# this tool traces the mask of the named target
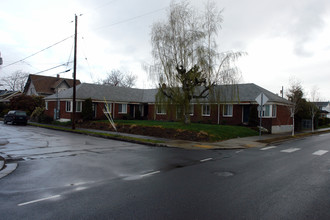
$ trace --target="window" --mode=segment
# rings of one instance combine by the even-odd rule
[[[127,113],[127,104],[119,104],[118,107],[118,113],[125,114]]]
[[[223,116],[226,117],[232,117],[233,115],[233,105],[224,105],[223,108]]]
[[[72,112],[73,110],[73,102],[71,101],[66,101],[66,112]],[[82,110],[82,102],[80,101],[76,101],[76,112],[81,112]]]
[[[165,106],[162,105],[158,105],[160,106],[157,106],[156,112],[158,113],[156,114],[165,115],[166,114],[166,110]]]
[[[48,110],[48,101],[46,101],[45,104],[45,109]]]
[[[268,104],[269,105],[264,105],[263,110],[263,117],[267,118],[271,118],[271,117],[275,118],[276,116],[276,105]]]
[[[193,116],[194,114],[194,104],[189,104],[189,109],[188,109],[190,116]],[[177,117],[184,114],[183,110],[182,112],[182,107],[181,106],[177,106],[177,110],[176,114],[177,112]]]
[[[272,117],[275,117],[276,119],[276,105],[272,105]]]
[[[190,116],[193,116],[194,114],[194,104],[190,104],[189,106],[189,110]]]
[[[66,101],[66,112],[72,112],[72,105],[71,107],[72,102],[70,101]]]
[[[265,105],[263,111],[263,116],[266,117],[270,117],[270,112],[271,114],[270,108],[271,110],[270,105]]]
[[[202,116],[210,116],[210,105],[202,105]]]
[[[111,113],[112,111],[112,104],[110,103],[105,103],[104,106],[104,112]]]
[[[81,112],[82,110],[82,102],[80,101],[76,101],[76,112]]]

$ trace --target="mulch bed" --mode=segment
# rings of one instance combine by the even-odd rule
[[[210,137],[207,133],[202,131],[198,132],[186,130],[168,128],[164,128],[159,126],[143,126],[132,124],[134,125],[117,124],[116,127],[118,132],[125,133],[150,136],[171,139],[187,140],[194,141],[210,141]],[[115,131],[110,124],[105,122],[84,122],[77,124],[77,127],[93,129],[108,131]]]

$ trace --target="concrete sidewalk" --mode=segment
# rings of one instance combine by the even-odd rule
[[[199,142],[183,140],[175,140],[149,136],[124,133],[92,129],[80,128],[76,128],[76,130],[70,132],[86,134],[93,136],[102,137],[119,140],[126,141],[143,144],[161,147],[171,147],[187,149],[205,150],[206,149],[220,149],[224,150],[228,149],[242,149],[256,147],[263,147],[270,144],[283,141],[290,140],[304,136],[313,135],[317,134],[321,132],[330,132],[330,128],[317,130],[313,133],[308,132],[304,132],[296,133],[297,137],[292,137],[291,133],[279,134],[265,134],[261,136],[256,136],[240,138],[236,138],[218,142]],[[99,135],[100,133],[113,135],[113,137]],[[53,126],[52,124],[52,128],[57,127],[61,130],[62,126]],[[30,125],[42,125],[37,123],[30,123]],[[64,127],[67,129],[69,127]]]
[[[177,148],[202,150],[209,149],[240,149],[254,147],[262,147],[267,144],[259,142],[259,140],[269,138],[269,135],[248,137],[231,139],[223,141],[217,142],[200,142],[184,140],[175,140],[157,137],[124,133],[108,131],[92,129],[81,128],[77,127],[75,133],[81,133],[78,131],[82,131],[91,132],[88,135],[100,137],[100,135],[95,135],[92,133],[102,133],[114,135],[118,137],[105,137],[107,138],[120,140],[125,141],[131,141],[129,140],[125,140],[125,137],[140,139],[131,142],[150,145],[162,147],[173,147]],[[156,141],[159,143],[150,143],[148,140]],[[63,126],[52,126],[61,128]],[[37,123],[29,123],[32,125]],[[142,140],[146,140],[145,142]]]

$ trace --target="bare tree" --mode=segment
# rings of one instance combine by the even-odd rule
[[[301,107],[303,100],[303,92],[301,84],[302,83],[298,80],[293,78],[291,79],[290,80],[290,87],[288,93],[286,94],[288,98],[288,100],[292,102],[293,105],[290,108],[291,116],[293,120],[293,124],[292,135],[293,137],[295,133],[295,115],[297,114]]]
[[[177,4],[172,2],[169,9],[167,21],[154,23],[152,27],[151,37],[152,47],[152,53],[154,60],[154,64],[150,66],[149,70],[150,76],[159,83],[159,91],[157,100],[160,104],[180,106],[185,123],[190,123],[189,105],[192,99],[200,99],[208,97],[213,87],[220,84],[232,84],[236,82],[239,77],[238,71],[233,64],[242,54],[241,52],[219,52],[217,44],[217,35],[222,23],[221,11],[216,8],[215,3],[207,2],[204,13],[199,13],[191,7],[188,1],[183,1]]]
[[[101,80],[101,84],[114,86],[125,87],[132,87],[135,85],[137,78],[137,76],[129,73],[124,73],[119,70],[113,70],[109,73],[107,73],[107,77],[103,80]]]
[[[2,77],[1,80],[3,85],[8,89],[14,91],[23,91],[28,77],[29,73],[24,72],[20,70],[15,72],[11,75],[6,77]]]
[[[309,107],[311,116],[312,124],[312,132],[314,132],[314,122],[315,116],[318,110],[317,105],[316,107],[315,102],[319,102],[320,100],[320,95],[318,89],[318,87],[317,86],[313,86],[312,90],[311,91]]]

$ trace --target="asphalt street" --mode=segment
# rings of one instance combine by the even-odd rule
[[[330,219],[330,134],[319,135],[267,147],[238,150],[190,150],[174,148],[153,147],[33,127],[5,125],[0,124],[0,153],[8,157],[10,163],[18,163],[18,167],[14,172],[0,180],[0,219],[7,219]]]

